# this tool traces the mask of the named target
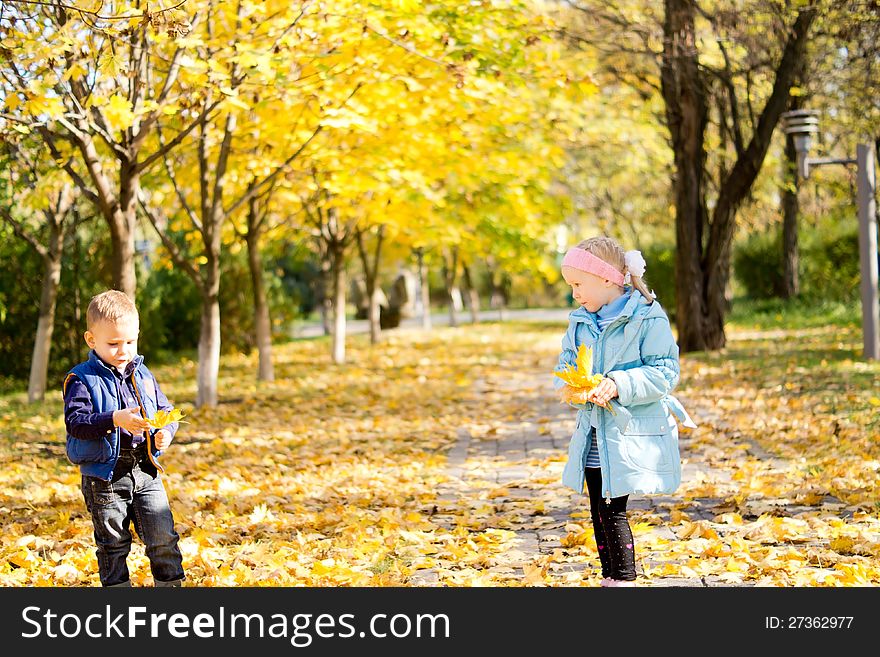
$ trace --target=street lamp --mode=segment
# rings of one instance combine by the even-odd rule
[[[857,164],[857,195],[858,209],[864,358],[868,360],[880,360],[880,333],[877,328],[880,317],[880,304],[878,300],[878,244],[876,214],[874,154],[871,144],[858,144],[856,158],[808,158],[813,134],[818,133],[818,112],[814,110],[795,110],[782,114],[784,133],[792,135],[797,156],[798,174],[805,179],[809,177],[810,168],[830,164]]]

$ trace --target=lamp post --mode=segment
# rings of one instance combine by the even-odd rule
[[[880,320],[880,304],[878,300],[878,243],[876,214],[874,153],[871,144],[858,144],[856,158],[809,158],[812,137],[818,130],[818,112],[814,110],[797,110],[787,112],[782,115],[784,132],[793,136],[797,159],[798,174],[805,179],[809,177],[811,168],[829,164],[857,164],[857,191],[860,260],[864,358],[868,360],[880,360],[880,332],[877,327]]]

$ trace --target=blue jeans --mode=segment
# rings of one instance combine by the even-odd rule
[[[174,529],[174,520],[161,478],[142,447],[137,450],[123,450],[114,469],[112,480],[108,482],[96,477],[82,475],[82,492],[93,522],[100,579],[103,586],[126,586],[130,580],[126,560],[130,550],[132,538],[130,527],[132,521],[138,535],[144,543],[155,584],[159,586],[179,585],[184,576],[181,553],[178,547],[179,536]]]

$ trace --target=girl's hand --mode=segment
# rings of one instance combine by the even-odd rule
[[[616,384],[612,379],[606,377],[591,391],[587,398],[591,402],[595,403],[601,406],[608,407],[610,400],[618,396],[618,392]]]
[[[587,401],[587,396],[584,390],[577,389],[567,384],[562,388],[560,390],[560,395],[562,403],[585,404]]]

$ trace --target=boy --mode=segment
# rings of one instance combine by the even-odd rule
[[[93,297],[88,307],[85,340],[90,348],[89,359],[73,368],[65,378],[63,388],[65,421],[67,430],[66,451],[69,461],[81,467],[82,492],[93,522],[100,579],[103,586],[131,586],[126,561],[131,545],[130,523],[144,542],[156,586],[182,586],[184,571],[172,514],[160,475],[159,454],[169,446],[178,428],[177,422],[152,432],[145,418],[154,416],[158,409],[169,410],[173,408],[136,351],[140,320],[135,304],[122,291],[110,290]]]

